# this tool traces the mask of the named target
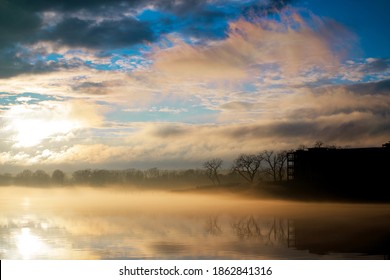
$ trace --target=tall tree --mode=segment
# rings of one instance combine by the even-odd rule
[[[48,185],[50,182],[50,176],[43,170],[36,170],[32,175],[32,179],[34,184],[39,185]]]
[[[263,160],[264,159],[262,154],[241,154],[234,162],[233,164],[232,171],[236,172],[249,182],[252,183],[254,180],[256,176],[259,171],[261,164]]]
[[[26,185],[30,185],[32,182],[33,172],[31,170],[27,169],[24,170],[16,175],[15,182],[18,184]]]
[[[64,183],[65,177],[65,173],[62,171],[58,169],[57,169],[55,170],[54,170],[52,174],[51,179],[54,184],[63,185]]]
[[[267,163],[267,167],[265,167],[264,172],[268,175],[274,180],[272,181],[281,181],[284,179],[286,171],[287,155],[288,151],[285,150],[277,152],[273,151],[269,151],[265,150],[267,151],[262,152],[263,157],[265,162]]]
[[[277,157],[274,152],[275,151],[269,151],[267,150],[262,153],[262,154],[266,163],[267,163],[267,167],[264,170],[265,173],[270,176],[273,180],[273,181],[277,181]]]
[[[219,186],[220,182],[218,171],[221,167],[223,162],[222,159],[218,158],[214,158],[203,163],[203,167],[206,168],[206,173],[207,175],[213,183],[213,184],[217,183]]]

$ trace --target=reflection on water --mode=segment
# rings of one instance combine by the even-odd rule
[[[19,234],[16,235],[16,241],[15,241],[18,251],[23,258],[24,259],[29,259],[33,257],[37,254],[41,252],[46,249],[44,248],[44,244],[36,235],[32,234],[30,228],[22,228]]]
[[[324,204],[239,199],[228,196],[204,196],[151,193],[140,194],[132,192],[84,189],[65,190],[30,190],[14,188],[0,188],[0,259],[356,259],[382,259],[387,257],[390,251],[390,205]]]
[[[302,250],[309,250],[309,252],[316,254],[329,254],[330,252],[351,253],[362,253],[372,255],[382,255],[387,259],[390,252],[390,229],[389,220],[379,219],[375,217],[363,217],[359,219],[324,218],[319,221],[312,219],[296,219],[294,228],[295,232],[295,248]]]

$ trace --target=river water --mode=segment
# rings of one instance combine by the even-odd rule
[[[60,188],[40,188],[0,187],[0,259],[381,259],[388,258],[390,250],[390,204],[355,204],[298,202],[277,200],[265,200],[219,193],[209,194],[177,193],[165,191],[142,191],[114,188],[94,188],[82,187]]]

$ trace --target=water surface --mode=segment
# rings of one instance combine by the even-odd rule
[[[390,251],[390,205],[380,204],[372,204],[311,203],[239,197],[231,194],[202,194],[155,191],[144,192],[114,188],[40,188],[2,187],[0,191],[0,259],[380,259],[387,258]]]

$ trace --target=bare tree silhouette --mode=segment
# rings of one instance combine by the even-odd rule
[[[206,173],[207,175],[213,183],[213,184],[217,183],[219,186],[220,182],[220,181],[218,173],[218,169],[220,169],[222,165],[223,161],[219,158],[214,158],[203,163],[203,167],[206,168]]]
[[[278,152],[270,151],[265,150],[262,154],[263,157],[268,166],[264,170],[265,173],[270,176],[273,180],[274,181],[282,181],[284,178],[286,174],[286,170],[287,158],[288,151],[283,150],[283,151]]]
[[[314,149],[315,148],[320,148],[324,147],[325,144],[323,144],[325,143],[319,140],[317,141],[313,144]]]
[[[263,155],[259,154],[255,155],[256,154],[242,154],[235,160],[233,164],[232,171],[236,172],[249,182],[252,183],[254,180],[260,168],[262,161],[264,160]]]

